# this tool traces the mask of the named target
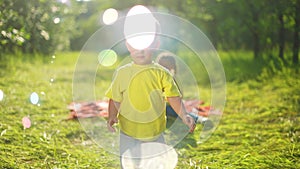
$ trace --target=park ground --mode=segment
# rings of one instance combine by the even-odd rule
[[[222,118],[216,130],[208,140],[201,144],[197,143],[202,126],[198,126],[194,134],[190,134],[185,138],[175,148],[179,158],[177,168],[295,168],[300,168],[300,87],[299,68],[286,64],[281,65],[267,62],[266,60],[259,62],[254,60],[248,52],[219,52],[224,68],[227,80],[226,87],[226,102]],[[77,120],[65,120],[69,114],[67,106],[72,100],[72,80],[74,71],[79,53],[59,53],[50,57],[13,55],[6,56],[0,63],[0,89],[4,92],[4,97],[0,103],[0,113],[1,117],[0,124],[0,168],[117,168],[119,164],[117,157],[101,148],[92,142]],[[38,93],[40,97],[39,105],[30,104],[29,97],[32,92]],[[22,123],[22,118],[27,116],[31,119],[31,127],[24,129]],[[209,89],[203,86],[204,93],[209,93]],[[102,77],[109,83],[110,77]]]

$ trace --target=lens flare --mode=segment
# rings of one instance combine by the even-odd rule
[[[104,24],[109,25],[113,24],[118,18],[118,11],[116,9],[110,8],[106,10],[105,10],[103,14],[102,19]]]
[[[32,92],[34,93],[31,93],[30,98],[30,102],[35,105],[38,104],[39,100],[39,97],[37,93],[36,92]]]
[[[157,23],[156,19],[154,17],[149,9],[144,6],[140,5],[139,5],[132,7],[127,14],[124,25],[124,32],[125,38],[128,44],[135,49],[140,50],[142,50],[149,47],[153,42],[155,38]]]
[[[115,62],[116,64],[117,59],[117,55],[116,52],[112,51],[114,50],[107,49],[102,51],[101,51],[98,56],[98,60],[101,65],[107,67],[112,66]]]

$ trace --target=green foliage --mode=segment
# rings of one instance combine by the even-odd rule
[[[262,71],[263,68],[266,67],[265,62],[263,59],[254,59],[254,58],[249,51],[228,51],[226,52],[222,51],[218,51],[219,54],[221,59],[224,66],[224,70],[226,75],[226,80],[231,82],[233,81],[238,82],[242,82],[248,79],[254,79],[258,77]]]
[[[299,168],[300,146],[300,128],[299,124],[300,104],[300,82],[298,77],[299,69],[291,67],[283,67],[275,72],[266,69],[258,63],[253,63],[249,52],[240,52],[219,53],[226,71],[226,77],[231,80],[227,82],[227,100],[223,116],[218,127],[209,140],[201,144],[197,143],[202,127],[198,124],[194,134],[190,134],[181,142],[175,148],[179,158],[177,168],[283,168]],[[72,100],[72,80],[74,71],[79,53],[58,53],[55,57],[51,56],[25,55],[7,55],[0,61],[0,88],[6,95],[0,103],[0,114],[2,118],[0,122],[0,168],[59,168],[119,168],[119,158],[107,152],[94,143],[86,134],[78,121],[71,121],[65,120],[69,113],[66,107]],[[111,77],[103,74],[112,74],[108,68],[97,73],[96,85],[102,90],[101,83],[109,84]],[[31,92],[37,92],[40,96],[41,101],[39,106],[31,104],[28,99]],[[24,130],[21,121],[24,116],[29,116],[33,126]],[[210,89],[200,86],[204,91],[203,100],[209,104],[209,97]],[[251,72],[256,69],[262,69],[262,72]],[[54,81],[49,80],[54,77]]]
[[[18,0],[3,0],[0,4],[0,30],[1,28],[0,41],[1,45],[0,50],[4,52],[14,52],[18,50],[21,50],[26,53],[40,53],[47,54],[52,53],[56,50],[69,49],[69,39],[77,34],[79,30],[76,30],[77,26],[75,19],[84,7],[75,3],[71,3],[72,6],[55,1],[35,0],[26,1]]]
[[[300,30],[295,28],[296,11],[295,8],[297,2],[295,0],[281,1],[268,0],[264,1],[256,0],[249,1],[245,0],[206,0],[190,1],[168,0],[158,3],[153,3],[161,8],[166,9],[172,13],[190,21],[205,33],[210,39],[217,49],[226,50],[252,50],[253,54],[256,58],[261,57],[267,52],[277,50],[281,47],[286,51],[292,48],[295,35],[294,33],[298,31],[298,35]],[[278,20],[280,15],[284,18],[282,23]],[[279,50],[275,56],[278,56]]]
[[[174,0],[156,1],[152,0],[146,1],[115,1],[81,1],[69,0],[65,2],[61,1],[56,1],[34,0],[29,1],[13,0],[2,0],[0,3],[0,24],[1,32],[0,37],[1,51],[6,52],[13,52],[21,49],[24,53],[42,53],[46,54],[53,53],[58,50],[80,50],[92,34],[104,25],[101,24],[101,16],[105,9],[110,8],[115,8],[120,11],[120,17],[123,17],[127,10],[134,5],[139,4],[149,6],[158,11],[167,12],[174,14],[187,20],[195,25],[208,36],[216,48],[222,50],[252,50],[254,57],[259,58],[271,51],[277,50],[275,56],[280,58],[285,61],[285,52],[293,48],[293,61],[298,63],[299,57],[299,36],[297,8],[298,0],[277,1],[273,0],[264,0],[266,1],[254,0],[250,1],[244,0],[199,0],[195,1],[189,0],[184,1],[180,0]]]

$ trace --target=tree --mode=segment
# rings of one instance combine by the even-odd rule
[[[278,54],[280,59],[284,60],[284,55],[285,39],[285,31],[284,14],[284,7],[283,9],[281,5],[280,5],[278,10],[277,15],[279,23],[279,29],[278,33],[279,41],[279,52]],[[284,2],[286,2],[285,0]]]
[[[294,5],[295,10],[294,19],[295,23],[294,28],[294,34],[293,51],[293,62],[294,64],[298,64],[299,62],[299,52],[300,38],[300,34],[299,36],[300,32],[300,0],[296,0],[295,3],[295,7]]]
[[[0,34],[1,51],[8,52],[13,52],[16,50],[21,50],[27,53],[35,53],[35,52],[47,54],[52,53],[58,49],[66,49],[69,45],[69,38],[77,33],[75,18],[80,12],[83,7],[79,6],[73,1],[61,1],[69,3],[62,3],[58,1],[36,0],[25,1],[21,0],[2,0],[0,3],[0,22],[1,36]]]

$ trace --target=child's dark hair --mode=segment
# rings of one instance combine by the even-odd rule
[[[176,74],[177,68],[176,64],[175,55],[169,52],[164,52],[160,53],[157,57],[156,62],[158,63],[169,70],[169,71],[173,70],[174,75]]]

